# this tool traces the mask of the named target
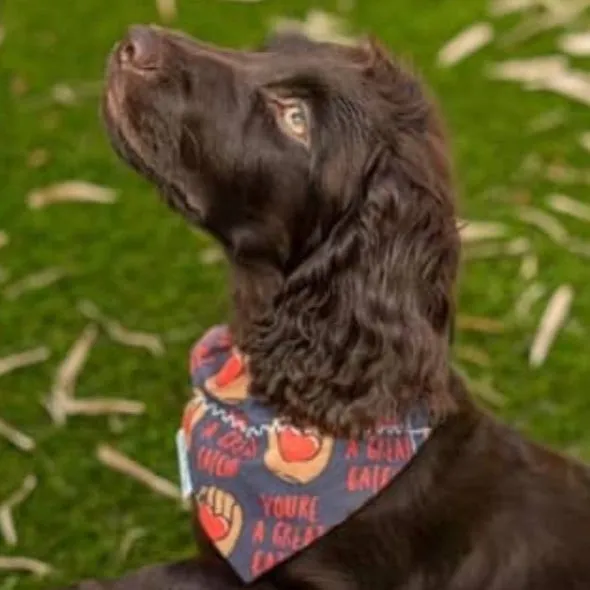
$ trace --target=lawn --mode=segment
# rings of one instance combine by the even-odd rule
[[[0,288],[0,357],[44,345],[52,352],[48,361],[0,377],[0,416],[35,439],[37,449],[26,454],[0,438],[0,501],[21,485],[26,474],[35,473],[39,486],[14,513],[20,542],[13,548],[0,541],[0,556],[29,556],[51,564],[57,573],[40,581],[27,574],[0,573],[0,589],[52,587],[81,577],[114,575],[143,564],[189,556],[194,549],[186,515],[175,502],[104,466],[96,460],[96,445],[105,441],[167,479],[177,482],[174,435],[187,392],[187,353],[190,343],[205,327],[226,317],[228,304],[223,263],[212,260],[209,238],[191,230],[159,201],[153,189],[119,163],[108,146],[98,115],[98,87],[107,53],[130,23],[159,21],[154,2],[143,0],[120,2],[6,0],[0,19],[6,34],[0,49],[0,226],[11,238],[0,254],[5,283]],[[447,70],[436,66],[437,51],[450,38],[475,21],[489,18],[484,0],[359,0],[345,16],[354,31],[369,31],[416,65],[437,94],[451,130],[462,218],[506,223],[511,238],[528,237],[539,263],[537,280],[546,290],[525,318],[517,321],[512,311],[527,282],[520,274],[521,257],[501,257],[467,260],[462,269],[459,312],[502,322],[503,331],[458,330],[457,358],[476,383],[491,383],[499,399],[480,387],[491,409],[538,440],[590,459],[590,365],[587,347],[590,327],[590,271],[588,259],[575,255],[517,217],[522,202],[546,210],[545,196],[558,191],[588,201],[588,186],[551,184],[540,171],[522,174],[522,164],[529,154],[583,168],[590,155],[579,146],[578,135],[589,125],[588,108],[549,93],[523,91],[517,84],[489,80],[484,69],[493,61],[555,52],[555,32],[508,47],[495,43]],[[105,417],[71,417],[63,427],[55,426],[43,405],[57,366],[89,321],[78,310],[78,302],[87,299],[129,328],[165,335],[166,354],[156,358],[145,350],[121,345],[101,334],[80,377],[76,394],[81,397],[122,397],[146,402],[146,414],[117,420]],[[311,6],[338,12],[338,2],[264,0],[256,4],[216,0],[180,1],[175,25],[208,41],[240,47],[260,42],[273,16],[303,17]],[[567,282],[575,292],[570,318],[544,364],[535,370],[528,365],[528,351],[550,293]],[[26,195],[34,189],[73,178],[115,188],[119,197],[114,204],[58,204],[34,211],[27,207]],[[53,285],[11,298],[1,297],[2,289],[33,273],[56,267],[68,273]],[[555,109],[564,122],[553,129],[532,133],[530,123]],[[58,104],[52,97],[56,83],[73,88],[78,96],[74,104]],[[583,222],[560,215],[559,220],[580,239],[589,228]],[[119,551],[124,536],[136,528],[144,532],[125,556]],[[493,21],[499,37],[519,19],[514,16]]]

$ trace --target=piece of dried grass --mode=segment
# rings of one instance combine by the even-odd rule
[[[50,350],[46,347],[38,347],[22,352],[13,354],[0,358],[0,376],[4,375],[16,370],[36,364],[46,361],[50,356]]]
[[[566,26],[578,19],[590,4],[590,0],[539,0],[538,3],[544,10],[530,17],[526,17],[522,21],[506,34],[502,41],[502,46],[512,45],[516,43],[528,40],[544,32],[557,28]]]
[[[491,360],[487,352],[477,347],[463,345],[465,346],[457,346],[455,350],[456,355],[459,360],[482,367],[486,368],[491,365]]]
[[[354,46],[358,44],[358,39],[349,35],[346,29],[345,21],[341,18],[324,11],[316,9],[311,9],[307,14],[304,20],[289,19],[281,17],[274,20],[271,24],[271,29],[277,32],[286,33],[290,32],[301,33],[313,40],[319,42],[329,42],[344,45]]]
[[[441,49],[438,54],[437,60],[439,65],[443,67],[451,67],[475,53],[487,45],[493,40],[494,32],[492,25],[486,22],[479,22],[471,25],[445,44]]]
[[[146,349],[154,356],[159,357],[165,353],[165,347],[160,336],[156,334],[140,331],[133,331],[126,328],[118,321],[108,317],[100,311],[98,307],[93,303],[87,300],[83,300],[78,303],[78,311],[87,318],[100,324],[112,340],[127,346]]]
[[[104,415],[140,415],[144,413],[146,408],[144,402],[123,399],[109,398],[93,398],[87,399],[73,398],[69,398],[63,401],[63,406],[66,414],[71,415],[99,416]]]
[[[29,436],[25,434],[7,422],[0,418],[0,436],[8,441],[13,445],[19,449],[26,452],[30,452],[35,449],[35,441]]]
[[[46,288],[54,284],[65,277],[67,273],[64,269],[56,267],[52,267],[25,276],[14,283],[4,288],[3,293],[5,298],[9,300],[14,300],[26,293]]]
[[[52,386],[49,399],[46,404],[47,409],[55,424],[62,425],[66,423],[68,412],[67,403],[74,395],[78,378],[98,337],[98,327],[94,324],[88,324],[70,348],[57,369]]]
[[[521,265],[519,270],[519,274],[522,279],[527,282],[531,280],[537,276],[538,272],[538,259],[535,253],[529,253],[522,257]]]
[[[565,323],[570,312],[573,300],[574,294],[573,288],[569,285],[561,285],[554,293],[548,303],[543,315],[535,336],[530,350],[529,361],[530,366],[537,368],[542,365],[546,359],[551,348],[560,330]]]
[[[586,150],[586,151],[590,152],[590,132],[585,132],[580,135],[579,140],[580,146]]]
[[[199,258],[202,264],[207,265],[212,265],[217,264],[223,261],[225,257],[223,252],[220,248],[216,247],[210,247],[201,251]]]
[[[569,235],[564,226],[559,223],[554,217],[547,213],[538,209],[531,207],[521,209],[518,216],[520,220],[535,227],[541,231],[557,244],[564,245],[569,239]]]
[[[552,194],[547,197],[547,205],[552,209],[557,212],[565,214],[586,222],[590,222],[590,205],[582,203],[566,195],[560,194]]]
[[[557,76],[545,80],[534,89],[551,91],[567,98],[590,107],[590,77],[584,72],[569,70]]]
[[[525,90],[532,91],[549,91],[586,105],[590,105],[590,75],[583,71],[569,69],[567,57],[560,55],[551,55],[522,60],[510,60],[494,64],[487,70],[487,75],[493,79],[520,82]]]
[[[110,204],[115,202],[117,195],[116,190],[98,185],[86,181],[74,180],[54,184],[43,188],[35,189],[28,194],[26,199],[30,209],[38,209],[53,204],[61,202],[76,202],[89,203]]]
[[[94,324],[89,324],[74,343],[57,369],[50,396],[45,405],[55,424],[64,425],[68,416],[78,415],[93,416],[118,414],[125,415],[141,415],[145,410],[145,404],[131,400],[111,398],[94,398],[80,399],[75,397],[77,380],[98,337],[98,327]]]
[[[78,98],[76,93],[73,88],[69,85],[65,83],[57,83],[52,87],[51,92],[51,96],[54,101],[58,104],[65,106],[71,106],[76,104]]]
[[[459,220],[459,232],[461,239],[464,243],[474,242],[500,238],[505,236],[508,232],[507,227],[503,224],[492,222],[481,222],[475,221]]]
[[[39,560],[27,557],[19,556],[0,556],[0,570],[7,571],[23,571],[31,573],[38,577],[43,577],[49,575],[54,571],[53,567]]]
[[[0,248],[4,247],[5,246],[9,243],[9,238],[8,234],[4,231],[0,230]]]
[[[457,327],[459,331],[469,331],[493,334],[503,333],[505,330],[505,326],[503,322],[491,318],[459,314],[457,318]]]
[[[14,509],[24,502],[31,494],[37,486],[37,479],[33,474],[29,474],[23,481],[21,487],[8,497],[5,501],[0,504],[0,530],[6,543],[11,546],[16,546],[18,542],[18,536],[14,522],[13,513]]]
[[[530,91],[549,91],[586,105],[590,105],[590,76],[584,71],[570,69],[566,56],[545,56],[524,60],[511,60],[495,64],[488,69],[487,73],[491,78],[522,83],[524,89]]]
[[[559,48],[564,52],[574,56],[590,56],[590,31],[583,32],[574,32],[565,34],[559,38],[558,43]]]
[[[138,481],[160,495],[176,500],[181,500],[181,492],[179,488],[168,480],[157,475],[142,465],[126,456],[107,444],[100,444],[97,448],[97,457],[99,461],[108,467],[114,470],[124,474]]]
[[[177,15],[177,11],[176,0],[156,0],[156,7],[161,21],[165,23],[169,23],[176,19]]]
[[[493,64],[487,68],[487,75],[492,79],[516,82],[520,82],[528,86],[535,84],[540,84],[552,77],[560,76],[567,70],[568,62],[567,58],[561,55],[550,55],[546,56],[540,56],[527,59],[520,59],[508,60]]]
[[[546,294],[546,288],[540,283],[534,282],[524,289],[524,290],[518,298],[514,306],[514,314],[517,319],[522,320],[528,319],[530,317],[533,306]]]
[[[117,560],[120,564],[125,561],[130,553],[134,545],[142,538],[146,536],[147,532],[143,527],[133,527],[126,531],[122,539],[121,540],[117,554]]]

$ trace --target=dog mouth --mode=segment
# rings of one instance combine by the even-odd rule
[[[146,162],[143,153],[142,142],[137,131],[133,129],[126,103],[130,83],[134,81],[128,78],[138,75],[124,67],[121,60],[124,44],[123,40],[114,46],[108,58],[105,78],[105,84],[102,102],[102,115],[105,122],[108,134],[117,153],[136,169],[140,163],[143,172]]]

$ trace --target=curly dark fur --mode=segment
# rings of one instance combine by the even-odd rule
[[[254,394],[297,422],[313,424],[333,433],[358,434],[379,420],[423,401],[431,408],[436,428],[407,468],[375,498],[341,525],[248,586],[256,590],[588,590],[590,584],[587,536],[590,529],[590,473],[586,467],[529,442],[476,407],[448,362],[459,248],[446,147],[435,113],[418,80],[373,43],[347,48],[315,43],[296,35],[279,35],[260,52],[236,52],[214,48],[170,31],[143,29],[130,32],[131,41],[148,41],[150,68],[123,63],[129,39],[111,56],[104,110],[112,144],[125,160],[157,184],[169,204],[191,221],[207,229],[224,245],[233,271],[235,305],[233,327],[239,345],[249,356]],[[108,588],[112,590],[241,588],[245,587],[197,528],[201,558],[179,564],[149,568],[110,583],[85,583],[78,588]],[[280,131],[268,105],[268,91],[303,96],[313,115],[309,150]]]

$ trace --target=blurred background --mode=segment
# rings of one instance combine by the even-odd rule
[[[447,121],[454,153],[465,254],[459,289],[459,313],[454,359],[484,406],[536,439],[590,460],[590,340],[590,110],[590,16],[588,0],[259,0],[128,0],[124,2],[9,0],[0,5],[0,580],[0,589],[53,587],[82,577],[115,575],[140,565],[188,556],[194,549],[187,515],[178,501],[174,436],[188,392],[187,357],[190,345],[208,325],[225,320],[228,308],[224,262],[214,243],[165,208],[151,187],[119,163],[107,143],[97,111],[105,56],[130,23],[155,22],[180,28],[207,41],[237,47],[253,47],[275,26],[299,26],[313,36],[347,41],[350,37],[370,32],[420,70],[438,98]]]

